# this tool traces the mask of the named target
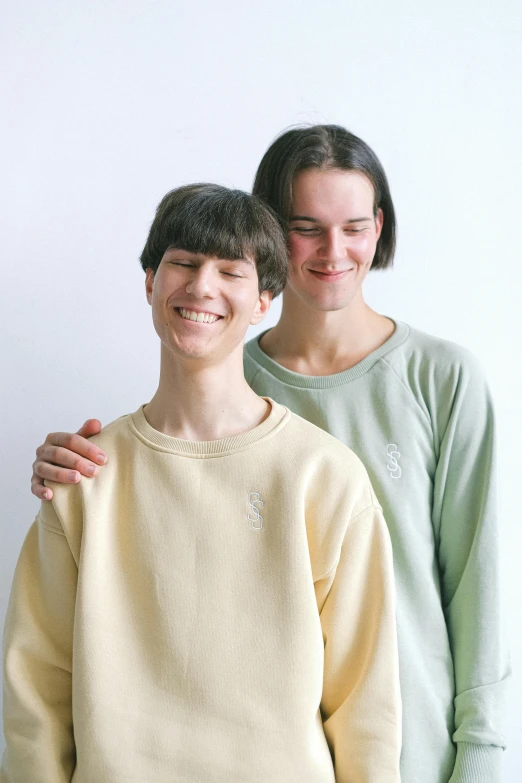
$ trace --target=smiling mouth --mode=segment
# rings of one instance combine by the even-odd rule
[[[174,310],[185,320],[200,323],[212,324],[223,317],[212,313],[194,311],[184,308],[178,307]]]
[[[310,269],[309,271],[320,280],[328,281],[332,282],[342,278],[347,274],[354,270],[352,269],[348,269],[340,270],[332,272],[323,272],[318,270]]]

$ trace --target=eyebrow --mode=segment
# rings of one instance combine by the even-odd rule
[[[289,222],[298,221],[304,221],[311,222],[317,224],[321,222],[317,219],[309,216],[295,215],[290,218]],[[360,217],[356,218],[348,219],[343,224],[351,224],[355,223],[372,221],[372,218],[368,217]]]
[[[219,259],[221,260],[232,263],[242,263],[247,264],[250,266],[255,267],[255,264],[251,259],[247,258],[239,258],[237,259]]]

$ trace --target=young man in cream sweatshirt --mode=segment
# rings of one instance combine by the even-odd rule
[[[258,323],[286,282],[286,246],[275,216],[256,197],[212,185],[191,185],[170,192],[159,206],[140,260],[146,273],[146,293],[161,346],[160,382],[150,403],[108,425],[94,440],[111,457],[102,476],[78,485],[53,485],[53,502],[44,504],[25,541],[15,575],[5,629],[4,720],[7,746],[0,773],[1,783],[214,783],[398,783],[401,723],[391,546],[382,512],[361,462],[345,445],[277,403],[256,395],[244,380],[243,341],[248,325]]]

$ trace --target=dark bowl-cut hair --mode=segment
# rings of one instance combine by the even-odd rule
[[[283,289],[287,281],[288,267],[286,241],[280,225],[272,210],[259,198],[242,191],[208,183],[199,183],[182,186],[167,193],[158,206],[140,261],[144,270],[151,269],[156,272],[166,250],[174,248],[217,258],[234,260],[249,257],[256,265],[260,292],[269,290],[275,298]]]
[[[373,151],[364,141],[341,126],[335,125],[317,125],[293,128],[282,133],[270,146],[259,165],[254,182],[253,193],[261,198],[273,209],[286,233],[292,205],[292,191],[294,179],[299,172],[310,169],[357,171],[367,176],[374,188],[374,216],[380,208],[383,213],[383,226],[371,268],[384,269],[392,266],[396,242],[396,222],[394,208],[386,175],[379,160]]]

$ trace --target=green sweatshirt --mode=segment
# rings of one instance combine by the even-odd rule
[[[398,607],[397,612],[403,718],[402,783],[497,783],[500,779],[500,757],[504,743],[502,720],[504,682],[509,672],[499,608],[499,574],[494,467],[493,414],[489,392],[474,357],[457,345],[431,337],[397,321],[395,333],[383,345],[351,369],[330,376],[312,377],[289,371],[269,358],[259,347],[259,337],[245,345],[245,374],[256,393],[270,396],[349,445],[364,462],[385,514],[393,545]]]

